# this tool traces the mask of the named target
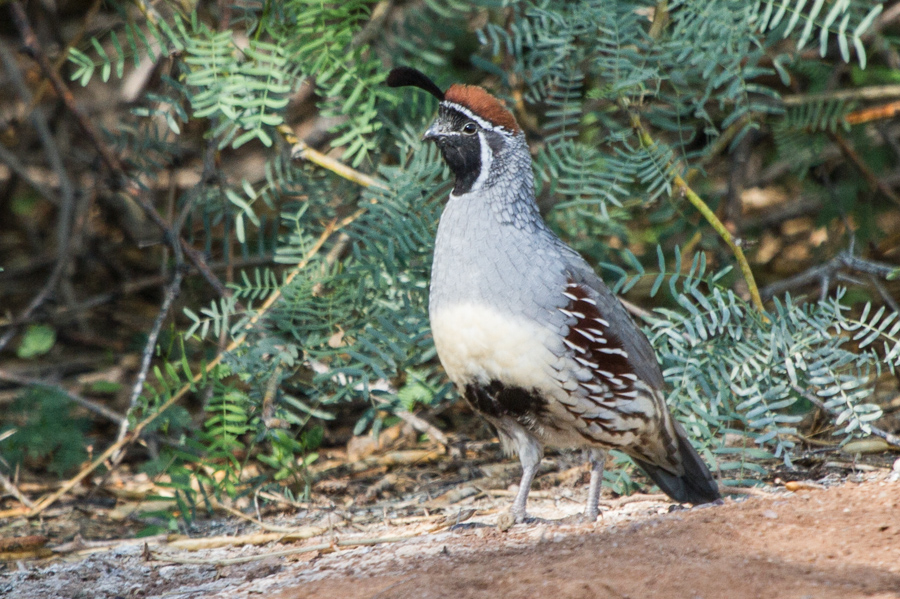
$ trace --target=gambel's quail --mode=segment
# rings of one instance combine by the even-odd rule
[[[443,368],[470,405],[495,426],[505,447],[518,453],[523,468],[522,481],[510,512],[518,523],[527,519],[525,503],[545,446],[590,449],[591,477],[585,517],[592,522],[597,516],[605,450],[618,449],[631,457],[667,495],[679,502],[708,503],[721,498],[715,481],[664,402],[664,380],[651,344],[589,264],[548,229],[536,206],[530,154],[518,122],[500,101],[480,87],[454,84],[444,93],[423,73],[403,66],[390,72],[387,85],[420,87],[440,100],[438,116],[423,137],[436,143],[456,180],[439,223],[434,254],[429,309],[434,342]]]

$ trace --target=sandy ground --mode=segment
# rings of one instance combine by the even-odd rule
[[[407,598],[637,598],[735,599],[765,597],[825,599],[900,598],[900,476],[881,472],[830,488],[809,488],[791,492],[776,488],[771,494],[726,501],[723,506],[676,511],[660,500],[609,502],[602,519],[593,524],[530,523],[501,532],[493,524],[506,499],[478,498],[446,508],[447,515],[476,513],[475,517],[449,528],[437,529],[435,518],[411,523],[384,519],[376,524],[341,529],[340,541],[403,536],[406,540],[349,548],[340,547],[223,566],[222,560],[328,543],[321,536],[299,544],[220,548],[198,552],[175,551],[161,542],[134,542],[97,552],[48,561],[22,562],[0,569],[0,596],[19,599],[153,597],[301,599],[306,597],[360,599]],[[531,512],[544,517],[558,517],[579,511],[578,498],[536,497]],[[171,563],[184,558],[198,560],[195,564]]]

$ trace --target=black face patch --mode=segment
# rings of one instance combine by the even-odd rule
[[[497,381],[491,381],[487,386],[474,383],[466,385],[464,392],[465,398],[474,409],[489,416],[497,418],[504,416],[510,416],[519,420],[528,421],[547,413],[547,400],[536,392],[517,387],[508,387]]]
[[[482,129],[472,119],[457,110],[444,106],[440,106],[438,120],[443,122],[448,130],[459,134],[434,138],[436,143],[456,179],[453,191],[454,195],[461,195],[469,192],[481,173],[481,144],[478,133]],[[470,131],[473,123],[476,127],[474,133]]]
[[[470,191],[481,171],[481,152],[480,141],[477,135],[472,136],[461,136],[441,137],[434,139],[449,167],[455,176],[455,182],[453,190],[454,195],[461,195]]]

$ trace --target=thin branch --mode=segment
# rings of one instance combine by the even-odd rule
[[[225,355],[243,345],[249,335],[245,331],[229,344],[225,351],[220,353],[187,383],[174,392],[171,397],[135,426],[129,435],[115,442],[76,475],[64,483],[57,491],[41,500],[29,513],[29,518],[38,515],[77,485],[126,445],[138,439],[145,428],[153,422],[164,412],[186,395],[189,391],[221,362]],[[330,223],[303,258],[284,279],[283,287],[288,286],[293,279],[311,262],[334,232],[350,224],[366,211],[361,209],[340,221]],[[245,326],[245,330],[249,331],[272,307],[282,296],[279,288],[271,294]]]
[[[222,559],[185,558],[155,554],[151,559],[169,563],[192,564],[224,566],[260,561],[272,557],[281,557],[303,553],[319,551],[332,551],[338,547],[347,547],[368,546],[380,544],[400,542],[421,537],[418,535],[411,535],[409,536],[383,537],[372,538],[340,540],[333,543],[327,543],[253,555]]]
[[[96,403],[62,387],[63,386],[48,383],[44,381],[16,374],[0,368],[0,380],[2,380],[24,386],[28,386],[39,387],[64,394],[69,400],[117,424],[122,424],[126,420],[124,416],[100,404]]]
[[[102,139],[91,122],[78,107],[71,92],[66,86],[59,74],[55,71],[41,48],[20,1],[12,0],[9,4],[12,15],[27,50],[40,67],[43,74],[50,82],[69,112],[73,115],[78,126],[97,151],[102,161],[107,168],[118,180],[124,189],[140,206],[154,224],[162,230],[168,243],[181,246],[183,252],[220,296],[230,296],[228,290],[209,268],[202,253],[191,246],[182,238],[174,233],[169,225],[159,214],[133,181],[128,178],[123,164]]]
[[[834,416],[837,414],[836,410],[828,409],[820,399],[814,395],[796,385],[791,385],[793,390],[825,413]],[[900,448],[900,437],[869,424],[870,433],[883,439],[889,444],[894,446]]]
[[[151,329],[142,355],[141,366],[133,387],[126,416],[136,408],[140,396],[143,391],[144,385],[151,361],[162,326],[166,319],[173,303],[180,291],[183,278],[183,271],[181,267],[179,254],[172,280],[165,290],[163,303]],[[121,424],[117,438],[117,442],[123,441],[128,431],[128,418],[126,417]],[[120,454],[112,460],[116,462],[125,454]]]
[[[766,300],[792,289],[813,283],[834,279],[839,274],[841,270],[846,269],[886,279],[897,271],[897,267],[889,264],[868,260],[854,256],[848,252],[842,252],[827,262],[813,267],[795,276],[770,284],[763,289],[761,294]]]
[[[26,497],[19,490],[12,481],[1,472],[0,473],[0,482],[7,492],[14,496],[22,504],[29,509],[34,507],[34,504]]]
[[[72,244],[71,233],[74,212],[75,190],[64,165],[61,154],[50,131],[49,126],[40,110],[33,110],[30,116],[51,167],[59,180],[60,196],[56,202],[59,207],[59,217],[57,223],[57,244],[55,265],[43,287],[28,305],[20,318],[28,318],[50,297],[66,269],[72,253],[70,249]],[[17,89],[21,99],[27,103],[32,99],[24,78],[12,53],[7,49],[5,44],[0,43],[0,57],[9,76]],[[6,346],[17,332],[17,327],[12,327],[0,337],[0,349]]]
[[[61,306],[46,314],[41,320],[45,322],[63,322],[68,319],[77,317],[78,313],[88,310],[113,301],[118,297],[136,293],[145,289],[165,285],[169,279],[165,275],[157,274],[123,282],[119,287],[114,290],[91,297],[71,306]],[[267,254],[248,258],[240,258],[229,262],[223,261],[209,262],[210,269],[215,272],[231,266],[235,268],[246,268],[264,265],[273,263],[273,254]],[[35,317],[31,316],[27,318],[15,318],[9,319],[0,317],[0,327],[9,326],[18,326],[39,320]],[[197,273],[195,267],[185,264],[183,269],[185,276]]]
[[[752,302],[765,319],[765,309],[751,268],[741,248],[737,243],[732,235],[724,225],[698,194],[688,185],[682,177],[675,172],[674,166],[669,163],[668,167],[675,188],[685,196],[688,200],[701,214],[725,242],[733,253],[748,286]],[[638,115],[632,113],[631,118],[632,127],[638,135],[641,143],[645,147],[652,147],[657,144],[644,127]]]
[[[287,125],[280,125],[277,130],[292,147],[291,152],[291,157],[306,160],[335,173],[339,176],[366,188],[373,187],[385,190],[390,189],[386,183],[356,170],[310,147],[306,143],[299,139]]]
[[[784,105],[797,105],[815,102],[833,100],[875,100],[889,98],[896,98],[900,97],[900,85],[884,85],[882,86],[870,86],[853,89],[838,90],[834,91],[814,94],[801,94],[787,95],[782,97],[782,101]]]
[[[846,139],[834,132],[829,132],[829,137],[834,141],[846,158],[850,160],[863,175],[871,189],[876,190],[896,204],[900,207],[900,197],[895,193],[882,181],[877,176],[862,159],[856,152]]]

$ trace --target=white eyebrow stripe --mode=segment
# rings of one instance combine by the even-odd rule
[[[494,124],[477,115],[467,108],[454,102],[445,100],[440,103],[445,106],[461,113],[474,121],[484,129],[495,131],[501,131],[507,133],[512,133],[504,127]]]

